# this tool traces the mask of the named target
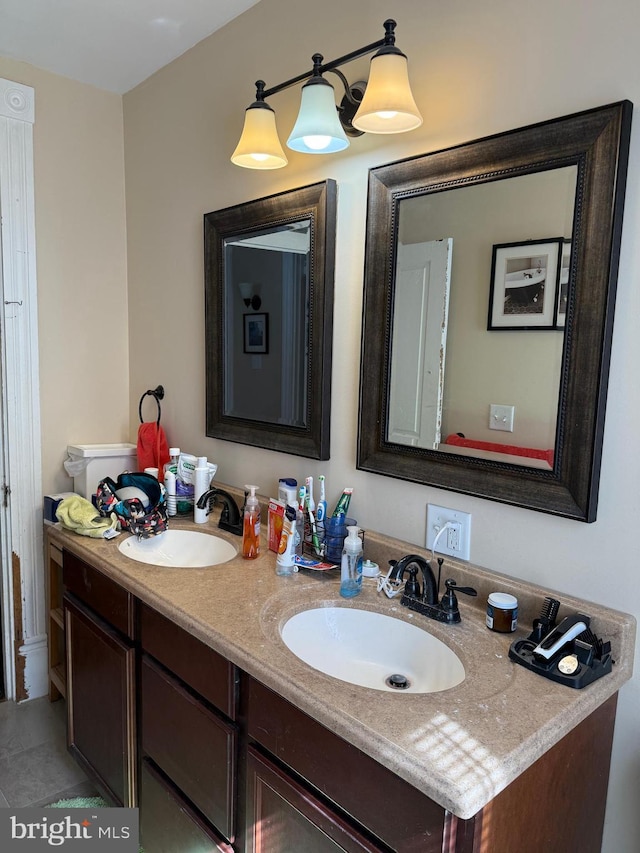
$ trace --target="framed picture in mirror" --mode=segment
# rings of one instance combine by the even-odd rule
[[[245,313],[243,316],[244,326],[244,354],[268,354],[269,350],[268,343],[268,313],[259,313],[249,314]]]
[[[551,238],[547,240],[525,241],[513,244],[496,244],[493,248],[489,305],[488,330],[536,330],[553,328],[556,320],[556,300],[561,238]]]
[[[565,326],[568,299],[570,270],[571,262],[572,241],[566,239],[562,241],[561,256],[559,264],[559,270],[556,301],[556,316],[555,325],[559,330]]]

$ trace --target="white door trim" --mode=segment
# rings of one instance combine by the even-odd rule
[[[2,458],[0,464],[2,480],[10,489],[9,506],[0,508],[0,526],[3,590],[3,611],[6,689],[9,698],[33,698],[46,694],[48,677],[43,554],[42,481],[40,417],[33,146],[34,88],[0,78],[0,196],[2,267],[0,312],[2,356]],[[13,587],[19,577],[20,591]]]

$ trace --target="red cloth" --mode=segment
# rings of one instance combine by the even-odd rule
[[[497,452],[525,457],[534,458],[546,461],[553,468],[554,456],[554,452],[551,448],[550,450],[521,447],[506,444],[483,441],[478,441],[464,438],[455,434],[450,434],[446,439],[444,443],[446,444],[470,448]]]
[[[141,424],[138,431],[137,448],[138,466],[141,471],[148,467],[158,468],[159,474],[159,479],[162,479],[164,465],[170,460],[168,444],[164,429],[156,422],[147,422]]]

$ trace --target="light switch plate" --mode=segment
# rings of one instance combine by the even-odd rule
[[[513,432],[514,426],[515,406],[491,404],[489,418],[489,429]]]

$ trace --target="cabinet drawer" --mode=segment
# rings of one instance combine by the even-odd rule
[[[63,583],[67,590],[130,639],[134,639],[133,596],[111,579],[70,552],[64,549],[63,564]]]
[[[235,833],[235,808],[237,733],[234,725],[223,720],[186,690],[180,683],[151,659],[144,655],[141,668],[141,696],[142,704],[141,723],[142,749],[192,802],[226,839],[232,840]]]
[[[144,759],[141,765],[140,808],[141,848],[154,853],[176,853],[176,851],[188,851],[188,853],[213,853],[218,850],[224,853],[233,853],[233,848],[221,839],[194,811],[175,788],[148,760]]]
[[[248,678],[248,736],[262,745],[379,838],[395,850],[419,853],[434,853],[442,850],[445,815],[443,808],[368,756],[330,731],[281,697],[252,678]]]
[[[237,678],[235,666],[209,647],[162,615],[142,603],[140,609],[140,622],[141,642],[143,649],[160,662],[232,720],[236,720],[236,684]]]

